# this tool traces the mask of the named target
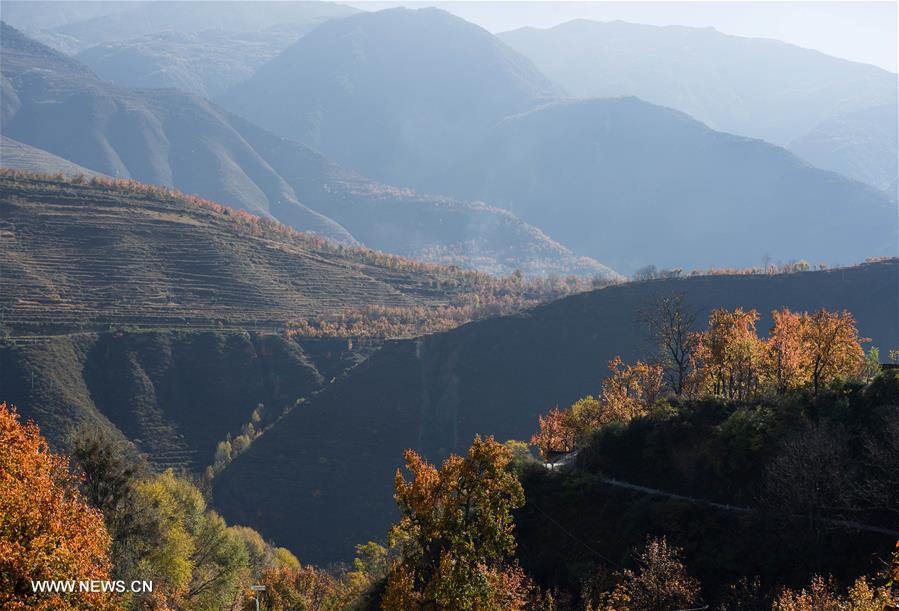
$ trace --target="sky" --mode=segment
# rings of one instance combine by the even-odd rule
[[[477,24],[494,33],[526,26],[544,28],[577,18],[585,18],[601,21],[620,20],[653,25],[679,25],[715,28],[723,33],[751,37],[773,38],[847,59],[876,65],[897,72],[897,1],[829,1],[811,0],[789,1],[752,1],[726,0],[682,1],[678,0],[626,1],[585,0],[581,1],[457,0],[450,2],[414,2],[370,0],[355,0],[345,3],[363,10],[375,10],[396,6],[420,7],[436,6]]]

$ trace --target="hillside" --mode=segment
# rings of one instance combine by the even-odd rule
[[[774,40],[731,36],[712,29],[677,26],[660,27],[616,21],[606,23],[577,19],[548,29],[523,28],[498,35],[503,41],[533,61],[538,68],[576,97],[633,95],[653,103],[678,109],[718,130],[759,138],[784,146],[812,131],[821,123],[846,113],[897,102],[896,75],[872,66],[851,62]],[[841,152],[841,142],[821,141],[809,161]],[[882,142],[887,144],[895,131],[895,119],[880,124]],[[860,149],[858,163],[864,162],[864,150]],[[879,175],[872,184],[878,187],[883,178]],[[859,138],[871,132],[860,131]],[[890,156],[895,160],[895,145]]]
[[[856,315],[860,332],[884,350],[899,344],[899,261],[893,260],[846,269],[778,275],[714,276],[625,284],[571,297],[520,314],[482,321],[420,339],[390,342],[370,358],[285,417],[215,479],[215,503],[229,519],[248,524],[297,551],[303,561],[326,562],[349,559],[356,543],[383,536],[396,511],[392,498],[393,475],[405,448],[415,448],[432,460],[467,448],[475,433],[496,435],[500,439],[528,439],[541,412],[598,390],[609,359],[618,354],[628,361],[642,353],[644,334],[633,313],[656,296],[682,291],[688,304],[705,313],[716,307],[757,308],[763,315],[758,328],[769,328],[768,312],[785,305],[795,310],[847,308]]]
[[[131,440],[157,469],[172,467],[200,473],[213,462],[216,445],[230,436],[236,437],[261,404],[262,419],[254,423],[259,428],[269,425],[299,400],[319,390],[344,369],[352,366],[377,347],[377,342],[349,344],[341,339],[315,339],[289,340],[280,335],[234,331],[162,330],[158,331],[86,333],[59,336],[38,341],[0,342],[0,388],[5,400],[17,405],[23,415],[38,422],[55,447],[68,448],[74,431],[100,429]]]
[[[411,187],[426,185],[425,178],[442,170],[449,161],[468,149],[474,136],[504,116],[527,110],[563,93],[529,62],[482,28],[433,7],[417,10],[399,8],[356,15],[322,24],[257,71],[254,76],[221,98],[223,105],[278,134],[306,143],[342,164],[378,180]]]
[[[668,402],[667,406],[626,423],[613,423],[593,433],[571,464],[554,472],[535,466],[522,470],[527,502],[517,516],[518,556],[526,570],[547,586],[560,588],[583,606],[603,588],[602,576],[613,566],[632,562],[634,549],[644,545],[647,536],[665,536],[670,544],[682,548],[689,573],[702,581],[702,598],[713,609],[768,609],[782,587],[806,587],[810,574],[830,574],[836,583],[849,585],[863,572],[877,573],[896,546],[899,488],[894,484],[899,446],[899,372],[886,370],[866,384],[856,382],[816,395],[800,393],[745,401],[728,401],[712,397]],[[592,594],[584,583],[592,577]],[[743,588],[733,585],[748,577]]]
[[[49,174],[61,173],[68,176],[82,175],[86,177],[103,176],[98,173],[42,150],[17,141],[0,134],[0,166],[7,168],[29,172],[41,172]]]
[[[580,259],[541,232],[502,211],[477,204],[418,194],[373,182],[337,166],[303,146],[278,138],[198,97],[170,89],[159,90],[125,89],[103,82],[80,63],[30,39],[3,24],[3,134],[106,175],[173,187],[347,244],[357,243],[398,254],[510,274],[517,267],[529,274],[554,272],[612,276],[611,272],[593,260]],[[42,103],[49,95],[56,103]]]
[[[194,32],[165,31],[127,40],[105,42],[79,52],[76,57],[92,69],[103,79],[122,86],[133,87],[172,87],[210,99],[222,95],[232,86],[249,78],[259,66],[273,58],[317,24],[302,24],[296,27],[285,26],[250,32],[213,30]]]
[[[897,152],[899,145],[897,140],[899,107],[894,103],[841,113],[823,121],[798,138],[789,143],[788,148],[817,167],[833,171],[880,188],[896,198],[896,191],[890,188],[897,178]]]
[[[377,349],[383,335],[405,335],[455,326],[473,318],[511,311],[579,288],[552,286],[409,261],[378,252],[333,246],[314,236],[208,202],[140,184],[106,179],[61,179],[4,170],[0,176],[0,342],[0,394],[38,422],[55,445],[65,447],[73,426],[105,428],[134,441],[156,466],[184,467],[200,471],[211,463],[217,442],[238,435],[259,403],[265,405],[267,424]],[[333,338],[350,332],[371,337]],[[347,316],[352,327],[338,325]]]
[[[540,288],[511,283],[473,272],[419,263],[371,251],[334,247],[319,239],[220,206],[136,184],[60,180],[7,172],[0,174],[0,223],[4,257],[0,289],[0,304],[5,332],[14,336],[52,334],[122,325],[143,328],[240,328],[285,329],[288,322],[328,317],[366,308],[422,309],[439,318],[441,307],[459,307],[461,312],[469,311],[473,300],[485,307],[503,307],[541,297]]]
[[[893,256],[897,253],[896,204],[885,192],[810,166],[782,148],[760,141],[714,131],[682,113],[630,97],[562,102],[508,118],[483,138],[483,145],[443,175],[437,189],[507,208],[526,221],[535,224],[573,250],[606,262],[625,273],[647,264],[673,268],[743,267],[757,265],[764,255],[783,261],[803,259],[831,264],[854,262],[875,255]]]

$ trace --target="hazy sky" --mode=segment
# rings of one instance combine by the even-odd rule
[[[658,1],[607,1],[593,0],[556,2],[507,0],[503,1],[459,0],[448,2],[387,2],[376,0],[358,0],[346,3],[361,9],[370,10],[402,5],[411,7],[438,6],[495,33],[524,26],[546,28],[575,18],[585,18],[603,21],[616,19],[654,25],[682,25],[704,27],[711,26],[725,33],[744,36],[774,38],[848,59],[873,64],[897,72],[897,4],[895,0],[861,2],[839,1],[749,1],[718,0],[685,2],[676,0]]]

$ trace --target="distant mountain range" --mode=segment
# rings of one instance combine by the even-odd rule
[[[597,393],[608,361],[618,354],[627,362],[649,347],[634,313],[657,296],[683,292],[687,303],[705,315],[713,308],[755,308],[763,315],[758,327],[763,334],[771,325],[768,312],[784,305],[795,310],[848,309],[857,317],[859,331],[883,350],[899,345],[899,261],[895,260],[846,269],[768,276],[714,276],[619,285],[557,301],[517,315],[484,320],[442,334],[390,343],[281,420],[215,479],[215,503],[228,519],[249,525],[295,550],[303,562],[326,563],[351,559],[355,543],[380,538],[397,515],[393,495],[393,477],[405,449],[412,447],[432,461],[466,450],[475,434],[526,440],[537,427],[537,416],[557,404],[564,406],[585,395]]]
[[[574,251],[604,261],[626,273],[645,265],[693,268],[757,266],[766,255],[778,260],[807,259],[814,263],[848,263],[873,255],[896,255],[896,203],[887,194],[841,176],[813,168],[778,146],[715,131],[682,113],[634,98],[558,101],[561,94],[528,61],[482,29],[437,9],[395,9],[329,21],[307,35],[222,99],[225,105],[276,132],[320,148],[350,167],[395,183],[501,206],[542,229]]]
[[[40,0],[3,0],[3,19],[9,24],[26,32],[42,42],[70,54],[105,43],[122,42],[162,33],[199,33],[211,31],[232,32],[257,32],[270,29],[281,29],[303,32],[326,20],[352,14],[358,11],[346,5],[330,2],[261,0],[238,2],[223,0],[180,0],[176,1],[116,0],[98,2],[94,0],[68,0],[64,2]]]
[[[439,174],[468,150],[482,133],[504,117],[524,111],[563,95],[563,91],[539,72],[531,62],[481,28],[436,8],[413,10],[401,8],[360,14],[324,23],[261,68],[253,76],[220,99],[224,106],[283,136],[302,141],[347,166],[379,180],[415,187],[428,187],[428,178]]]
[[[169,32],[149,34],[134,39],[105,42],[79,52],[76,56],[102,78],[118,85],[133,87],[172,87],[211,99],[222,95],[232,86],[251,77],[258,67],[276,56],[315,25],[305,23],[295,27],[289,25],[248,32],[217,30],[205,30],[198,32]]]
[[[897,75],[870,65],[851,62],[774,40],[733,36],[708,28],[673,26],[661,27],[621,22],[577,20],[546,29],[524,28],[499,34],[499,38],[535,62],[538,68],[576,97],[633,95],[653,103],[682,110],[715,129],[759,138],[788,147],[813,163],[884,189],[896,178],[896,131]],[[868,112],[867,122],[876,118],[875,122],[860,126],[837,118]],[[892,105],[893,115],[882,115],[874,108]],[[871,146],[880,156],[871,166]]]
[[[362,243],[370,247],[399,254],[506,273],[518,268],[528,274],[553,272],[609,275],[613,272],[596,262],[580,257],[507,212],[480,204],[422,195],[376,183],[337,166],[306,147],[278,138],[196,96],[171,89],[128,89],[105,83],[79,62],[30,39],[4,23],[2,31],[2,132],[8,137],[106,175],[173,187],[253,212],[346,244]]]
[[[110,40],[81,52],[110,79],[137,85],[173,85],[218,99],[247,122],[198,97],[171,91],[148,92],[109,85],[66,57],[59,74],[33,72],[53,51],[34,53],[7,85],[13,100],[24,94],[27,109],[4,121],[3,134],[98,172],[172,186],[275,218],[301,229],[395,253],[498,272],[608,274],[597,260],[628,274],[648,264],[666,268],[746,267],[771,260],[842,264],[897,252],[895,162],[895,81],[888,72],[772,41],[743,39],[704,29],[577,21],[544,31],[526,29],[497,36],[438,9],[401,9],[351,14],[315,6],[273,6],[246,20],[238,7],[186,9],[165,6],[142,26],[116,27],[118,20],[160,8],[152,3],[56,26],[53,31],[110,31],[140,39]],[[809,167],[779,147],[711,130],[682,114],[633,98],[569,100],[565,96],[629,93],[686,111],[709,124],[787,144],[802,158],[841,177]],[[61,105],[40,105],[40,89],[69,92]],[[503,40],[534,57],[537,65],[563,85],[557,85]],[[371,182],[354,173],[415,190],[419,193]],[[878,188],[879,192],[842,177],[850,175]],[[196,31],[202,23],[226,29]],[[317,20],[324,22],[290,44]]]
[[[899,107],[894,103],[853,110],[838,114],[822,122],[789,144],[788,148],[817,167],[834,171],[880,188],[895,198],[897,194],[895,185],[899,170],[897,163]]]
[[[813,264],[856,262],[873,255],[897,255],[897,203],[882,191],[811,166],[784,149],[761,141],[714,131],[683,113],[630,98],[608,98],[557,103],[505,119],[484,138],[483,145],[443,175],[434,190],[491,202],[540,227],[577,252],[609,262],[614,268],[629,272],[647,264],[685,269],[758,266],[765,255],[784,261],[806,259]]]

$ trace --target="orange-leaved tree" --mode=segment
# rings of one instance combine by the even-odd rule
[[[569,411],[560,409],[557,405],[549,411],[546,415],[538,417],[539,431],[531,437],[531,444],[536,445],[545,460],[552,460],[554,456],[573,451],[576,439],[576,430]]]
[[[710,312],[707,330],[697,334],[696,357],[700,364],[698,374],[701,379],[699,394],[708,394],[734,400],[744,400],[753,396],[758,389],[763,356],[765,352],[763,342],[757,337],[756,326],[759,316],[756,310],[744,311],[741,307],[731,311],[721,308]]]
[[[854,317],[849,311],[835,312],[822,309],[816,312],[805,315],[806,321],[804,327],[803,340],[810,362],[810,372],[812,388],[816,395],[820,388],[838,378],[850,378],[861,375],[865,362],[865,355],[861,343],[871,340],[859,337]]]
[[[663,387],[663,370],[660,365],[650,364],[638,360],[634,365],[625,365],[620,357],[616,357],[608,363],[611,375],[602,382],[602,390],[600,398],[601,408],[601,421],[596,424],[600,426],[612,422],[626,422],[645,413],[647,409],[661,396]]]
[[[805,343],[807,332],[807,316],[785,308],[771,312],[773,323],[766,345],[764,368],[765,383],[779,393],[807,386],[811,379],[811,359]]]
[[[513,510],[524,504],[524,494],[520,483],[508,468],[512,452],[491,437],[483,440],[477,435],[466,456],[450,455],[438,469],[412,450],[405,452],[406,467],[413,477],[408,481],[399,470],[396,475],[395,496],[403,517],[389,532],[389,542],[400,550],[398,559],[391,563],[381,604],[384,609],[524,609],[534,587],[517,566],[508,560],[515,550]]]
[[[0,609],[111,609],[115,607],[109,594],[81,592],[77,584],[73,592],[34,592],[33,582],[44,580],[87,581],[108,579],[110,565],[108,551],[110,542],[101,513],[86,504],[78,489],[80,478],[70,471],[68,457],[51,451],[35,423],[22,424],[14,407],[0,402]]]

